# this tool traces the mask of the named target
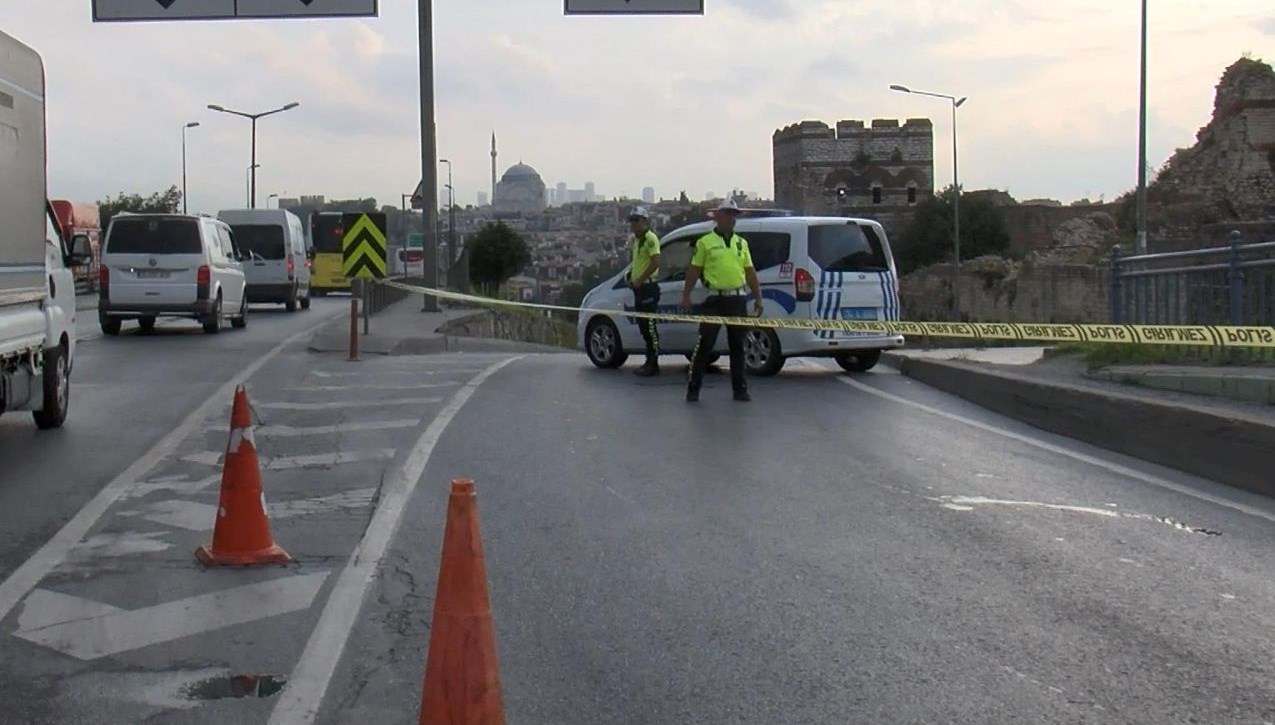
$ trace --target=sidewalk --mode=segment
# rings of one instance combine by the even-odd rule
[[[882,360],[908,376],[1035,427],[1266,495],[1275,496],[1275,478],[1269,474],[1271,451],[1275,449],[1275,407],[1267,399],[1275,385],[1275,370],[1197,366],[1121,366],[1091,373],[1083,360],[1072,356],[1044,356],[1044,348],[1014,349],[887,351]]]
[[[423,355],[460,352],[479,353],[503,352],[516,353],[539,352],[568,353],[572,351],[561,348],[505,340],[477,338],[442,334],[437,330],[446,323],[479,313],[479,308],[443,308],[438,312],[421,312],[422,302],[420,295],[413,295],[392,305],[371,317],[368,336],[363,334],[363,321],[359,317],[359,355]],[[344,316],[324,326],[311,339],[308,348],[312,352],[349,354],[349,318]]]

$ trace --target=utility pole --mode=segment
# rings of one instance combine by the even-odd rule
[[[1146,205],[1147,192],[1146,187],[1146,135],[1147,113],[1147,0],[1142,0],[1141,7],[1140,95],[1138,169],[1138,184],[1136,196],[1136,230],[1135,254],[1145,254],[1147,250]]]
[[[432,0],[418,0],[418,26],[421,137],[422,201],[425,240],[423,246],[424,285],[434,289],[438,288],[438,225],[437,163],[432,35]],[[439,312],[439,305],[436,297],[426,293],[423,302],[422,312]]]

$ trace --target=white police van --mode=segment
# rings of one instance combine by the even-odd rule
[[[734,231],[748,242],[764,299],[764,317],[775,318],[895,321],[900,319],[897,271],[885,231],[877,221],[856,218],[787,216],[785,211],[761,216],[741,214]],[[746,367],[751,374],[769,376],[779,372],[788,357],[833,357],[846,371],[863,372],[877,365],[882,350],[903,347],[904,336],[875,333],[755,328],[748,331],[745,346]],[[644,346],[635,318],[622,313],[633,311],[633,294],[625,283],[629,266],[589,292],[581,303],[582,309],[612,310],[616,313],[582,313],[578,322],[578,341],[596,367],[613,368],[622,366],[630,353],[642,353]],[[695,241],[715,227],[712,220],[681,227],[661,239],[659,312],[677,312]],[[658,326],[661,354],[691,355],[696,344],[697,324],[660,321]],[[692,296],[696,315],[709,290],[697,283]],[[727,354],[726,334],[719,334],[714,356]]]

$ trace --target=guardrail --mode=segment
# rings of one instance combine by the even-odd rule
[[[1265,239],[1244,245],[1240,231],[1231,231],[1228,246],[1124,257],[1116,246],[1111,253],[1110,321],[1114,324],[1203,325],[1252,325],[1269,326],[1275,324],[1275,243]],[[1264,352],[1260,358],[1271,359]]]

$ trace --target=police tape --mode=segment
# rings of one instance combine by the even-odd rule
[[[487,306],[550,310],[576,314],[585,313],[696,324],[702,323],[774,329],[825,330],[875,335],[886,337],[913,335],[929,337],[1028,342],[1095,343],[1234,348],[1275,348],[1275,327],[1261,326],[1139,325],[1131,324],[983,323],[927,322],[713,316],[576,307],[498,299],[436,289],[389,280],[377,280],[385,286],[451,300]]]

